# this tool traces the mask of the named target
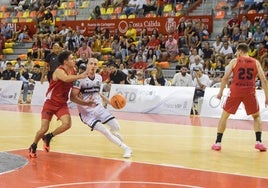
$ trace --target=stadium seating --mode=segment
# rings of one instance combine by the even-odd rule
[[[225,18],[225,11],[223,10],[221,10],[217,12],[215,16],[215,19],[221,19]]]

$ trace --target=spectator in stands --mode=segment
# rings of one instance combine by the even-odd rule
[[[194,65],[196,57],[200,58],[200,63],[203,64],[204,62],[204,61],[198,54],[198,52],[196,48],[192,48],[190,52],[189,59],[189,68],[193,63]]]
[[[125,62],[127,60],[128,52],[129,44],[126,36],[124,36],[120,38],[120,52],[122,57],[122,61]]]
[[[128,4],[123,7],[123,13],[127,15],[128,16],[131,14],[137,13],[139,11],[138,8],[139,7],[141,6],[142,9],[143,4],[140,4],[144,1],[142,0],[129,0]]]
[[[205,62],[208,58],[209,59],[213,58],[214,54],[214,51],[213,50],[210,46],[209,42],[205,41],[204,43],[203,41],[204,47],[202,49],[202,54],[201,56]]]
[[[145,15],[151,12],[156,12],[157,10],[157,1],[155,0],[148,0],[146,4],[144,5],[143,6],[143,16],[147,16]]]
[[[3,55],[3,50],[5,47],[5,38],[1,32],[0,35],[0,55]]]
[[[156,36],[156,34],[152,34],[149,41],[146,46],[148,49],[152,49],[155,53],[157,60],[159,57],[161,52],[160,49],[160,41]]]
[[[253,42],[256,48],[258,48],[260,43],[264,42],[265,34],[266,33],[262,32],[262,29],[260,25],[259,24],[256,28],[256,32],[253,34],[253,38],[252,42]]]
[[[146,81],[146,84],[158,86],[165,86],[166,81],[163,74],[162,69],[159,67],[157,66],[153,68],[150,73],[150,79],[149,77]]]
[[[115,64],[111,64],[109,67],[111,72],[110,73],[110,77],[107,81],[108,85],[108,91],[110,91],[111,85],[112,84],[125,84],[126,80],[126,74],[122,72],[122,71],[118,69],[119,67]]]
[[[61,38],[62,43],[64,40],[65,42],[65,39],[67,35],[68,31],[69,33],[69,27],[68,29],[64,23],[63,23],[61,27],[61,30],[59,31],[59,35]]]
[[[259,43],[259,46],[257,52],[257,59],[259,59],[263,69],[266,70],[267,70],[268,64],[268,49],[264,47],[266,46],[265,45],[263,41],[262,43]]]
[[[18,57],[16,60],[16,62],[14,66],[14,71],[17,72],[18,72],[21,65],[22,65],[22,61],[21,58]]]
[[[251,32],[250,32],[246,26],[245,26],[241,28],[241,34],[240,34],[238,42],[240,43],[244,43],[249,44],[251,43],[253,38],[252,38],[253,36]]]
[[[52,47],[52,49],[50,53],[46,58],[45,61],[46,62],[43,68],[43,70],[41,82],[45,81],[44,80],[44,76],[46,75],[47,76],[47,80],[50,82],[53,73],[59,65],[58,59],[58,55],[61,53],[62,49],[59,43],[54,43]]]
[[[136,71],[134,70],[128,70],[128,72],[126,80],[126,84],[135,85],[137,85],[137,79],[135,75]]]
[[[95,19],[102,19],[101,14],[100,7],[98,4],[94,9],[91,15],[92,18]]]
[[[201,63],[201,57],[198,55],[197,54],[194,58],[194,64],[193,62],[190,66],[190,72],[194,79],[195,75],[195,72],[194,71],[198,69],[203,70],[203,63]]]
[[[185,55],[184,51],[180,51],[178,56],[176,57],[178,62],[177,63],[176,67],[174,68],[177,70],[182,70],[180,69],[184,66],[189,67],[189,60],[188,56]]]
[[[223,44],[219,35],[218,36],[217,34],[216,39],[213,43],[212,45],[214,52],[215,55],[219,54],[221,47],[222,49]]]
[[[51,26],[54,20],[54,18],[51,12],[50,8],[46,8],[44,14],[43,20],[40,22],[41,26]]]
[[[174,39],[173,35],[169,34],[168,36],[168,40],[166,41],[165,46],[167,54],[167,55],[169,61],[174,61],[176,56],[178,55],[178,44],[176,39]]]
[[[32,50],[32,54],[31,54],[34,59],[42,59],[43,55],[42,54],[42,44],[41,39],[37,36],[36,35],[33,39]]]
[[[137,30],[133,27],[133,22],[129,22],[127,31],[126,31],[125,35],[127,38],[129,43],[136,41]]]
[[[225,72],[224,61],[223,59],[219,58],[217,58],[216,61],[216,68],[214,70],[214,76],[212,80],[212,84],[210,85],[214,85],[216,83],[221,82],[221,78],[222,78]]]
[[[21,25],[17,24],[16,25],[16,31],[15,29],[12,33],[12,41],[17,41],[18,39],[19,34],[22,32],[22,28]]]
[[[104,83],[108,84],[106,83],[109,81],[110,75],[110,69],[109,71],[108,67],[106,63],[103,63],[99,72],[99,73],[102,77],[103,84]]]
[[[238,45],[241,32],[240,33],[240,28],[236,26],[233,28],[232,38],[231,36],[231,42],[230,40],[233,49],[236,49],[237,44]]]
[[[185,22],[179,22],[179,24],[177,28],[177,33],[178,39],[177,37],[179,47],[182,47],[186,45],[186,40],[187,42],[185,34],[186,25]]]
[[[159,17],[163,16],[164,5],[166,4],[166,0],[157,0],[157,11],[156,9],[157,14]]]
[[[207,76],[209,75],[203,74],[202,70],[203,72],[202,68],[198,67],[197,66],[194,70],[194,79],[193,84],[195,88],[194,99],[192,100],[196,103],[198,100],[198,98],[203,97],[205,92],[205,88],[211,86],[211,81],[209,77]]]
[[[32,74],[29,80],[30,82],[30,83],[34,84],[35,81],[40,81],[42,76],[41,67],[39,64],[35,64],[33,67],[31,74]]]
[[[186,65],[182,65],[184,66],[181,66],[180,70],[181,71],[175,74],[174,75],[172,81],[172,86],[178,86],[189,87],[193,86],[193,82],[192,77],[188,72],[187,74],[188,69]]]
[[[93,53],[90,47],[86,45],[88,44],[85,42],[83,42],[82,45],[78,50],[76,54],[77,54],[77,57],[80,57],[82,53],[85,53],[87,58],[91,58],[93,54]]]
[[[1,57],[0,60],[0,70],[1,74],[5,69],[6,71],[6,64],[9,62],[5,59],[7,58],[3,55],[4,56],[0,56]]]
[[[11,62],[7,62],[6,65],[5,69],[2,73],[2,75],[1,79],[4,80],[15,80],[16,73],[15,72],[12,68],[12,64]]]
[[[24,64],[24,67],[25,69],[28,73],[32,71],[34,64],[33,59],[32,61],[32,56],[29,54],[27,54],[27,60]]]
[[[67,48],[67,50],[74,52],[79,48],[79,40],[75,32],[76,31],[74,31],[70,29],[69,30],[66,36],[66,40],[65,45]],[[80,57],[79,54],[78,57]],[[82,45],[83,47],[83,44]]]
[[[227,27],[231,35],[233,32],[233,28],[235,27],[239,27],[240,22],[239,21],[238,16],[236,12],[232,12],[232,17],[229,21],[228,19],[227,26]]]
[[[109,7],[111,7],[113,4],[113,0],[105,0],[102,4],[101,2],[101,6],[106,9]]]
[[[220,51],[220,55],[225,59],[229,57],[233,57],[234,53],[232,48],[226,40],[224,43],[223,41],[223,46]]]
[[[257,49],[256,49],[254,44],[252,43],[250,43],[249,46],[249,52],[248,53],[250,57],[257,58]]]
[[[197,35],[197,33],[192,21],[193,20],[187,20],[186,24],[185,35],[186,43],[189,47],[192,42],[193,38],[193,36]]]
[[[138,54],[136,58],[135,63],[130,67],[133,69],[140,69],[144,70],[147,69],[147,65],[146,61],[144,61],[142,54]]]
[[[147,53],[145,58],[145,62],[147,62],[147,66],[148,68],[152,68],[155,64],[157,59],[157,56],[154,49],[150,48]]]
[[[111,53],[114,57],[115,55],[115,58],[121,58],[122,60],[122,57],[120,49],[121,46],[119,45],[121,45],[119,39],[115,38],[112,42],[111,45],[111,49],[112,49]]]
[[[247,15],[243,15],[242,18],[242,19],[240,23],[240,27],[241,31],[243,28],[247,28],[247,30],[251,29],[252,24],[250,23],[252,22],[248,19]]]
[[[210,77],[214,75],[214,70],[212,66],[213,65],[213,61],[215,61],[215,59],[207,59],[204,61],[203,68],[203,73],[209,76]]]
[[[222,30],[220,37],[223,42],[223,38],[227,38],[229,41],[231,39],[232,33],[228,28],[229,27],[223,27]]]
[[[79,68],[81,64],[87,65],[88,61],[88,59],[86,55],[86,53],[82,53],[80,57],[80,58],[77,59],[76,67]]]
[[[126,65],[123,61],[122,63],[120,58],[119,60],[120,60],[119,66],[119,70],[126,74],[127,76],[128,74],[128,68],[127,70]],[[116,60],[117,62],[117,59]]]
[[[22,32],[18,35],[18,42],[26,42],[24,41],[28,42],[26,41],[31,41],[32,36],[32,32],[30,30],[29,26],[25,24],[23,27],[23,28]]]
[[[262,20],[261,18],[260,25],[261,27],[263,32],[268,32],[268,14],[264,14]]]
[[[23,82],[22,89],[23,96],[22,99],[21,103],[23,104],[29,101],[26,99],[28,98],[29,82],[29,74],[27,70],[25,69],[24,65],[20,65],[19,70],[16,75],[16,80],[19,80]]]
[[[11,25],[6,22],[7,23],[2,23],[1,28],[1,33],[4,37],[6,41],[7,41],[11,39],[12,39],[12,34],[13,36],[12,31]]]

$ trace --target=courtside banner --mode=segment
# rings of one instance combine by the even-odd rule
[[[219,91],[219,88],[206,88],[201,110],[200,116],[207,117],[220,118],[222,112],[222,108],[227,98],[229,90],[228,88],[224,89],[223,96],[221,100],[217,99],[217,95]],[[265,109],[265,96],[263,90],[256,90],[256,95],[259,102],[261,116],[263,121],[268,121],[268,112],[266,107]],[[230,119],[251,120],[252,120],[252,117],[247,115],[244,107],[243,103],[241,103],[235,115],[230,115]]]
[[[49,84],[49,82],[43,82],[41,85],[41,82],[36,81],[35,84],[32,96],[31,103],[33,105],[43,105],[43,102],[44,104],[46,98],[46,94]]]
[[[22,81],[14,80],[1,80],[0,83],[0,104],[18,104],[19,99],[20,97],[22,86]]]
[[[126,106],[122,109],[120,111],[132,112],[147,113],[165,114],[178,115],[190,115],[191,107],[192,107],[194,91],[194,87],[188,87],[158,86],[136,85],[128,85],[112,84],[111,90],[109,96],[110,98],[114,95],[118,93],[124,95],[127,101]],[[109,105],[108,104],[108,109],[112,110],[116,110]]]
[[[41,107],[44,103],[46,99],[46,93],[49,86],[49,82],[44,82],[42,85],[41,82],[36,82],[35,85],[33,92],[31,103],[33,105],[41,105]],[[76,104],[75,104],[69,100],[68,101],[67,103],[69,108],[77,108]]]

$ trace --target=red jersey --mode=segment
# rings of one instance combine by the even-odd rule
[[[49,86],[49,87],[46,94],[47,100],[48,100],[54,104],[60,104],[58,105],[66,104],[69,98],[68,98],[71,87],[72,89],[73,83],[74,82],[64,82],[60,80],[54,81],[56,80],[51,79]],[[63,70],[67,73],[63,66],[59,66],[58,68]],[[74,68],[71,72],[72,75],[75,75],[75,70]]]
[[[258,72],[257,68],[256,61],[254,58],[248,57],[239,57],[238,56],[236,65],[233,69],[233,77],[232,82],[230,87],[231,95],[232,96],[236,97],[240,97],[251,94],[254,94],[256,89],[255,88],[255,83]]]

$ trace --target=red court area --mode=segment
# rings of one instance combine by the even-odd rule
[[[229,188],[235,187],[240,188],[250,187],[253,188],[257,186],[264,188],[268,186],[268,179],[265,179],[211,172],[183,168],[132,162],[128,160],[115,160],[91,157],[78,155],[58,153],[54,152],[47,153],[40,151],[37,159],[29,159],[28,164],[21,168],[7,173],[0,174],[0,188],[18,187],[20,188],[49,187],[58,187],[95,188],[180,188],[192,188],[205,187],[216,188],[220,187]],[[22,156],[28,158],[26,149],[8,152],[10,153]]]

